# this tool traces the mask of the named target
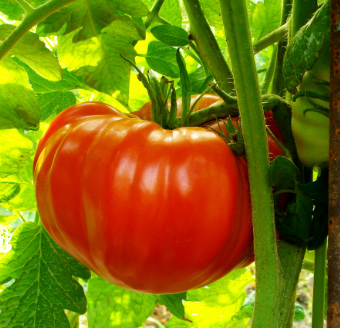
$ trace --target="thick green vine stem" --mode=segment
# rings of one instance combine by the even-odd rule
[[[219,101],[208,107],[192,113],[189,117],[185,126],[201,126],[209,122],[216,120],[216,118],[225,118],[229,116],[234,117],[239,115],[239,111],[237,102],[231,102]],[[262,96],[263,111],[266,112],[271,110],[274,112],[283,108],[287,106],[289,109],[289,105],[281,98],[275,95],[267,95]],[[176,118],[175,128],[181,126],[181,118]]]
[[[220,3],[226,38],[234,76],[240,114],[242,122],[249,176],[254,236],[254,243],[256,263],[256,294],[252,328],[278,327],[278,320],[280,313],[286,310],[279,307],[283,285],[282,271],[277,252],[272,193],[268,179],[269,160],[268,153],[268,147],[260,92],[255,64],[246,4],[246,0],[235,1],[231,0],[220,0]]]
[[[199,0],[183,0],[184,5],[190,22],[190,32],[197,45],[201,57],[213,75],[217,82],[222,82],[221,88],[228,93],[234,93],[234,85],[232,73],[225,60],[208,23],[207,22],[199,2]]]
[[[294,0],[293,2],[292,15],[292,24],[291,37],[293,37],[298,31],[301,27],[307,23],[317,9],[318,7],[318,1],[316,0]]]
[[[51,0],[36,8],[32,8],[28,13],[26,12],[24,19],[2,44],[0,46],[0,60],[8,53],[10,49],[12,49],[17,42],[32,28],[44,19],[53,13],[65,6],[75,1],[76,0]]]
[[[284,80],[282,68],[283,64],[283,60],[285,53],[287,45],[287,40],[279,40],[276,56],[276,60],[273,80],[272,85],[272,93],[276,94],[282,97],[284,93],[285,88],[284,87]],[[288,25],[287,21],[291,11],[292,5],[293,0],[283,0],[282,2],[281,19],[280,23],[281,27]]]
[[[284,24],[277,29],[267,35],[256,42],[253,46],[254,52],[255,54],[266,48],[271,45],[282,40],[286,38],[288,30],[287,28],[287,24]]]
[[[29,3],[24,0],[16,0],[16,1],[24,10],[26,15],[27,15],[33,11],[34,11],[34,9]]]

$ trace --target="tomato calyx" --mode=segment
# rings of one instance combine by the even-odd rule
[[[244,143],[241,126],[240,122],[240,118],[233,118],[237,125],[237,130],[236,128],[230,115],[227,117],[227,121],[223,120],[219,120],[216,116],[216,122],[220,131],[209,125],[205,125],[206,128],[211,129],[221,136],[231,149],[236,156],[241,156],[245,158],[245,150]],[[225,130],[222,129],[220,122],[224,123]]]
[[[306,108],[303,112],[303,116],[306,116],[307,111],[308,112],[316,112],[326,117],[329,117],[329,108],[327,108],[319,104],[318,104],[314,101],[311,99],[316,99],[328,102],[330,101],[330,94],[328,93],[320,93],[312,91],[307,90],[303,90],[298,92],[293,96],[292,100],[294,103],[297,99],[301,97],[306,97],[305,98],[312,107],[313,108]]]

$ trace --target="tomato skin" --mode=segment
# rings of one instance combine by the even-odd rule
[[[308,167],[317,167],[324,168],[328,166],[329,156],[329,119],[319,113],[310,111],[304,114],[304,110],[312,107],[305,97],[301,97],[292,103],[292,130],[295,140],[299,158],[302,164]],[[299,91],[306,90],[322,93],[329,94],[330,90],[327,86],[316,83],[314,79],[322,79],[326,81],[330,81],[330,62],[329,35],[325,41],[322,51],[312,70],[305,73],[301,84],[298,88]],[[329,102],[313,99],[314,102],[324,107],[329,108]]]
[[[34,172],[37,203],[42,222],[50,235],[61,247],[101,277],[120,287],[142,292],[159,294],[181,292],[211,283],[227,273],[248,263],[253,257],[252,233],[250,199],[248,187],[247,167],[243,158],[234,156],[224,141],[214,132],[198,127],[167,130],[152,122],[138,119],[120,112],[107,105],[98,103],[85,103],[70,107],[55,118],[40,143],[34,161]]]

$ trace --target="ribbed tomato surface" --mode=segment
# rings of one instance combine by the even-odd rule
[[[176,293],[206,285],[250,261],[253,256],[251,217],[246,163],[242,158],[234,156],[228,146],[215,132],[202,128],[180,128],[173,130],[162,129],[159,125],[124,114],[105,104],[93,102],[72,106],[57,116],[52,122],[39,144],[34,163],[34,169],[37,203],[42,222],[50,235],[62,248],[100,276],[114,284],[132,290],[149,293]]]

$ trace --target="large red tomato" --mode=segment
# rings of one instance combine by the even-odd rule
[[[231,271],[245,265],[253,258],[251,214],[246,162],[242,158],[234,156],[227,144],[213,131],[198,127],[167,130],[152,122],[143,120],[124,114],[105,104],[93,102],[73,106],[64,111],[53,120],[39,144],[34,163],[34,172],[37,203],[42,222],[50,235],[60,246],[89,268],[105,279],[116,285],[132,290],[149,293],[177,293],[209,284]]]

